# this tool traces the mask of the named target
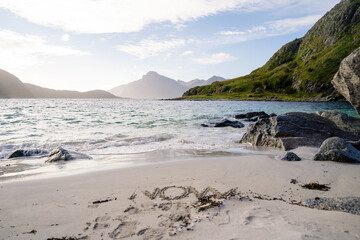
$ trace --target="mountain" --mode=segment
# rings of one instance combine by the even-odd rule
[[[85,92],[70,91],[64,90],[55,90],[41,87],[31,84],[26,83],[22,83],[18,78],[11,74],[5,71],[0,69],[0,98],[117,98],[112,94],[102,90],[97,90]]]
[[[285,45],[269,59],[265,65],[246,76],[241,77],[218,83],[214,83],[208,86],[195,87],[184,93],[183,97],[198,98],[224,98],[247,99],[270,99],[293,100],[333,100],[340,96],[334,89],[331,83],[333,77],[337,71],[342,60],[357,48],[360,44],[360,0],[343,0],[321,18],[307,33],[303,38],[297,39]]]
[[[102,90],[95,90],[86,92],[82,92],[65,90],[57,90],[46,88],[41,87],[36,85],[25,83],[24,84],[29,91],[37,98],[115,98],[117,97],[110,93]]]
[[[227,79],[218,76],[214,76],[210,78],[204,82],[201,86],[208,85],[209,85],[215,82],[221,82],[226,80]]]
[[[217,76],[213,76],[207,80],[197,79],[192,80],[188,82],[183,81],[179,80],[177,81],[183,85],[189,87],[187,88],[192,88],[198,86],[210,85],[211,84],[214,82],[219,81],[219,82],[224,81],[227,79]]]
[[[205,80],[199,79],[196,79],[192,80],[188,82],[182,81],[183,80],[178,80],[179,83],[189,88],[189,89],[197,86],[201,86],[207,81]]]
[[[147,99],[157,99],[172,98],[181,96],[188,88],[176,81],[167,77],[160,75],[154,71],[150,71],[139,80],[123,85],[121,85],[108,91],[116,96],[128,98]]]
[[[20,80],[15,76],[5,71],[0,69],[0,98],[28,98],[35,97]]]
[[[128,98],[149,99],[162,99],[182,97],[183,93],[192,87],[201,85],[205,84],[209,82],[226,80],[220,77],[214,76],[207,80],[203,80],[197,79],[187,82],[179,80],[175,80],[164,76],[157,73],[153,71],[151,71],[146,74],[139,80],[113,88],[109,92],[117,96],[122,97]]]

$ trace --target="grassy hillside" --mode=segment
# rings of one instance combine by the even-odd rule
[[[335,99],[338,95],[334,90],[331,84],[331,80],[337,71],[342,60],[360,45],[360,0],[344,0],[337,5],[314,25],[303,38],[295,40],[285,45],[277,52],[273,55],[265,65],[246,76],[241,77],[222,82],[216,82],[210,85],[193,88],[184,93],[184,97],[188,98],[207,99],[229,99],[268,100],[272,99],[287,100],[326,100]]]

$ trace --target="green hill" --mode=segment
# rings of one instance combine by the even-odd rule
[[[272,56],[266,64],[248,75],[222,82],[216,82],[210,85],[197,87],[191,89],[184,93],[183,97],[187,98],[208,99],[227,99],[268,100],[272,99],[287,100],[333,100],[340,96],[335,91],[331,83],[333,77],[337,71],[342,60],[360,46],[360,0],[343,0],[317,22],[307,33],[303,38],[297,39],[285,45],[277,52]]]

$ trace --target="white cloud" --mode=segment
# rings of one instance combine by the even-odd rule
[[[228,37],[226,41],[222,40],[223,43],[240,42],[248,41],[249,40],[263,38],[273,36],[283,35],[298,31],[302,29],[307,28],[313,25],[317,20],[322,17],[319,15],[314,15],[298,18],[288,18],[264,23],[263,25],[255,26],[245,31],[236,30],[232,30],[220,31],[219,34]]]
[[[148,39],[146,39],[141,41],[138,45],[119,45],[115,48],[118,50],[135,56],[141,59],[144,59],[149,57],[158,55],[160,53],[164,52],[184,46],[188,41],[187,41],[183,39],[176,39],[161,41],[154,40]]]
[[[300,28],[307,27],[314,25],[322,16],[320,15],[311,15],[313,16],[308,16],[300,18],[290,18],[274,21],[268,23],[268,28],[276,31],[280,31],[291,32],[299,30]]]
[[[189,56],[193,55],[193,52],[189,50],[188,50],[184,52],[180,55],[183,56]]]
[[[220,34],[223,35],[244,35],[248,33],[249,32],[240,31],[237,30],[233,31],[221,31]]]
[[[232,61],[234,58],[230,56],[230,54],[225,53],[222,52],[214,54],[209,57],[204,57],[195,59],[195,61],[201,64],[205,64],[209,65],[218,64],[230,61]]]
[[[263,26],[256,26],[252,27],[253,28],[246,30],[248,31],[237,31],[239,30],[231,31],[221,31],[220,34],[223,35],[248,35],[252,33],[265,32],[267,31],[267,27]]]
[[[175,25],[175,29],[180,30],[182,30],[186,28],[187,26],[187,25],[180,23]]]
[[[298,4],[299,0],[221,0],[145,0],[50,0],[0,0],[0,8],[5,8],[33,23],[50,27],[59,28],[69,32],[82,33],[102,33],[125,32],[135,32],[139,31],[149,24],[154,23],[163,23],[170,22],[177,28],[182,28],[185,22],[197,20],[197,19],[227,11],[253,11],[278,8],[282,6],[290,6]],[[302,0],[302,2],[315,2],[321,0]]]
[[[70,40],[70,35],[68,34],[64,34],[63,36],[62,34],[61,40],[66,42]]]
[[[59,56],[79,56],[90,55],[90,53],[78,50],[73,49],[69,47],[60,46],[48,44],[42,37],[31,35],[24,35],[8,30],[0,29],[0,66],[5,69],[9,70],[16,69],[26,66],[30,66],[38,64],[44,62],[48,57]]]

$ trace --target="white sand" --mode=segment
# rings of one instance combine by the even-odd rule
[[[0,239],[45,239],[53,237],[79,237],[87,236],[87,239],[119,239],[123,238],[136,239],[360,239],[360,216],[344,212],[319,210],[291,204],[290,202],[304,202],[307,198],[360,196],[360,165],[353,165],[330,162],[317,162],[310,160],[314,150],[303,148],[296,151],[304,160],[300,162],[289,162],[277,160],[264,155],[222,158],[200,159],[168,162],[143,166],[100,171],[64,177],[49,178],[0,183]],[[198,200],[193,193],[183,198],[176,200],[150,199],[143,191],[153,192],[157,188],[163,188],[167,186],[180,186],[200,192],[209,186],[222,193],[237,187],[237,195],[222,202],[221,206],[198,212],[194,204]],[[331,188],[328,192],[303,189],[298,185],[312,181],[329,184]],[[167,198],[181,195],[184,191],[179,188],[169,188],[164,193]],[[285,200],[262,200],[253,197],[258,194],[271,199],[276,197]],[[94,201],[107,199],[111,201],[93,205]],[[291,179],[296,179],[299,184],[290,184]],[[134,193],[134,200],[128,199]],[[35,234],[29,232],[36,229]]]

